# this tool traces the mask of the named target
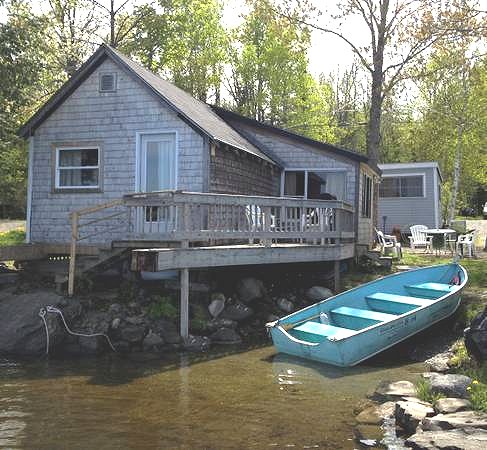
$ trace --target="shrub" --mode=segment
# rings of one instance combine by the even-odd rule
[[[151,303],[148,309],[148,314],[151,319],[157,319],[164,318],[174,320],[178,318],[178,309],[173,303],[172,299],[167,296],[161,296]]]
[[[430,384],[428,380],[421,378],[415,384],[417,396],[420,400],[433,404],[438,400],[445,397],[443,394],[437,393],[432,392]]]
[[[21,244],[25,242],[25,231],[21,230],[11,230],[11,231],[0,233],[0,246],[5,246]]]
[[[487,384],[482,383],[475,379],[472,383],[467,389],[468,390],[473,409],[478,411],[487,412]]]

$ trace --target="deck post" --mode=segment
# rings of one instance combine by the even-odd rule
[[[340,289],[340,262],[339,260],[335,260],[334,263],[334,293],[337,294]]]
[[[180,332],[182,339],[186,342],[188,338],[189,334],[189,268],[185,268],[180,271],[180,287],[181,291],[180,310]]]
[[[78,232],[79,216],[78,212],[73,212],[71,216],[71,229],[71,236],[70,255],[68,277],[68,296],[72,297],[74,293],[75,270],[76,260],[76,248],[78,237],[79,239]]]

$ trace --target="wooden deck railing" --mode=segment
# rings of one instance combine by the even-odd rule
[[[129,214],[131,218],[130,235],[137,240],[182,241],[223,241],[248,240],[252,242],[259,241],[267,245],[272,241],[283,241],[296,240],[320,244],[337,243],[341,239],[350,239],[354,237],[353,216],[353,208],[344,202],[323,200],[307,200],[290,198],[199,193],[175,191],[165,191],[154,193],[142,193],[126,195],[123,200],[124,204],[134,211]]]
[[[101,237],[113,230],[126,239],[136,241],[180,242],[182,247],[187,247],[192,242],[205,242],[216,245],[221,243],[238,242],[262,243],[269,246],[272,242],[300,242],[320,245],[337,244],[343,239],[354,239],[353,208],[342,201],[310,200],[291,198],[252,196],[171,191],[152,192],[126,195],[121,199],[76,211],[71,214],[71,237],[70,260],[68,278],[68,295],[72,295],[74,291],[74,284],[77,248],[79,242],[86,239]]]

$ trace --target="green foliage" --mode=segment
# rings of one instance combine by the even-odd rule
[[[457,370],[464,370],[471,366],[472,362],[469,356],[464,343],[463,339],[454,344],[452,348],[453,352],[453,356],[450,360],[449,363],[451,367]]]
[[[487,413],[487,384],[478,382],[478,380],[474,380],[471,385],[467,388],[472,406],[474,410],[485,412]]]
[[[174,304],[174,302],[172,298],[168,296],[161,296],[155,298],[153,302],[149,305],[148,312],[148,316],[152,319],[156,319],[165,318],[171,320],[176,320],[179,314],[178,309]]]
[[[437,393],[432,392],[430,384],[428,380],[421,378],[415,384],[416,393],[418,398],[423,401],[433,404],[440,399],[445,397],[443,394]]]
[[[0,247],[3,246],[7,246],[21,244],[25,242],[25,231],[21,230],[11,230],[11,231],[0,233]]]

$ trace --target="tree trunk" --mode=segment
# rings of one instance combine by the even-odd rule
[[[382,105],[382,66],[381,64],[380,71],[374,70],[372,81],[371,100],[369,112],[369,119],[367,131],[367,139],[366,143],[367,147],[367,154],[370,160],[373,164],[377,164],[379,161],[380,132]]]
[[[461,161],[463,145],[464,124],[463,121],[459,121],[457,128],[457,139],[454,166],[453,182],[451,195],[448,210],[448,225],[452,225],[451,224],[455,217],[456,211],[456,207],[458,192],[460,176],[461,168]]]
[[[111,0],[110,5],[110,46],[115,47],[116,47],[115,36],[115,15],[114,4],[114,0]]]

